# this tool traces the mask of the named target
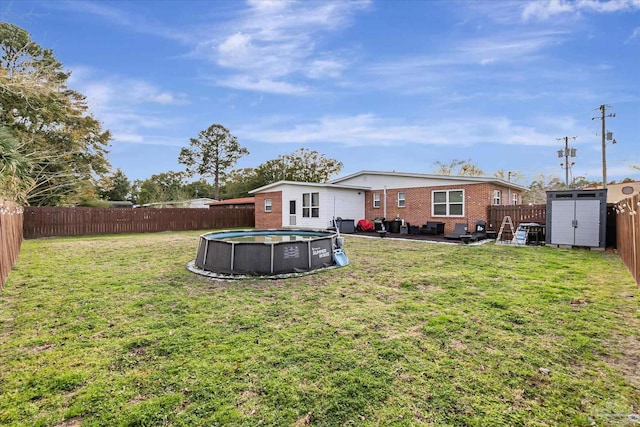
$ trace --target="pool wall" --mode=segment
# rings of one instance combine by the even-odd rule
[[[252,230],[244,232],[231,232],[209,233],[201,236],[194,265],[202,270],[226,274],[271,275],[301,272],[327,267],[334,265],[333,252],[335,245],[336,234],[325,231],[293,230]],[[261,243],[225,241],[215,237],[240,233],[246,233],[243,235],[270,234],[313,234],[309,240],[286,241]]]

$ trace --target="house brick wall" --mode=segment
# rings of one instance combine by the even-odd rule
[[[493,205],[493,190],[502,190],[502,197],[501,204],[512,204],[508,198],[509,188],[489,183],[480,183],[478,184],[456,185],[410,188],[395,188],[386,190],[386,220],[392,220],[397,218],[403,219],[410,224],[421,225],[429,221],[439,221],[445,223],[445,233],[453,232],[456,223],[466,223],[471,230],[475,225],[476,221],[480,220],[487,221],[487,206]],[[432,196],[432,190],[456,190],[460,189],[464,190],[465,203],[464,208],[465,217],[431,216]],[[371,220],[384,216],[384,189],[365,191],[365,212],[366,218]],[[398,207],[398,192],[405,192],[405,207]],[[373,208],[373,193],[380,193],[380,208]],[[511,195],[517,192],[519,201],[521,201],[521,192],[511,188]]]
[[[282,228],[282,220],[283,216],[282,209],[282,194],[281,190],[276,192],[268,192],[255,194],[255,227],[262,229],[274,229]],[[272,203],[272,208],[271,212],[265,212],[264,208],[265,204],[265,199],[271,199]]]

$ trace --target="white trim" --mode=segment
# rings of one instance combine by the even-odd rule
[[[398,192],[397,195],[397,207],[400,208],[405,208],[406,206],[406,192]],[[402,199],[400,197],[401,193],[403,195]],[[401,202],[402,200],[402,205],[401,206]]]
[[[501,205],[502,203],[502,191],[498,189],[493,189],[492,205]]]
[[[322,188],[328,188],[349,189],[366,191],[372,189],[367,186],[359,186],[339,184],[325,183],[312,183],[308,182],[288,181],[278,181],[249,191],[248,193],[253,194],[264,192],[271,190],[278,187],[286,185],[291,186],[313,187]]]
[[[446,189],[442,190],[432,190],[431,195],[431,217],[449,217],[458,218],[465,217],[466,206],[465,191],[464,189]],[[450,215],[450,205],[452,204],[450,200],[450,192],[458,192],[458,191],[462,192],[462,215]],[[434,193],[445,193],[446,195],[445,201],[446,213],[443,215],[435,213],[435,207],[436,203],[433,201],[435,200]],[[453,204],[457,205],[461,202],[455,202]],[[437,203],[437,205],[442,205],[443,203]]]
[[[302,218],[320,218],[320,192],[309,192],[302,194]],[[308,195],[308,199],[309,205],[305,205],[305,195]],[[316,203],[314,206],[314,195],[318,196],[317,197]],[[309,214],[305,216],[305,208]],[[317,215],[314,215],[314,209],[317,213]]]

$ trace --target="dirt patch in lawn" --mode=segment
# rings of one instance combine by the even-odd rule
[[[79,427],[82,423],[82,419],[77,418],[73,418],[73,419],[66,420],[54,425],[54,427]]]
[[[617,346],[620,348],[621,354],[617,357],[610,359],[610,363],[621,371],[625,379],[635,388],[640,389],[640,337],[636,336],[630,336],[624,337],[620,336]]]

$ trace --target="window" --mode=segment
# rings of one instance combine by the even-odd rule
[[[303,217],[312,217],[316,218],[319,217],[319,193],[303,193],[303,203],[302,205]]]
[[[398,192],[397,198],[398,202],[398,207],[405,207],[406,203],[405,194],[405,192]]]
[[[494,190],[493,193],[493,205],[500,205],[501,203],[501,190]]]
[[[373,208],[380,208],[380,193],[373,193]]]
[[[267,212],[271,212],[272,210],[272,199],[268,198],[264,200],[264,211]]]
[[[432,191],[432,216],[464,216],[464,190],[445,190],[441,191]]]
[[[513,205],[518,205],[518,195],[519,194],[515,193],[513,195]]]

